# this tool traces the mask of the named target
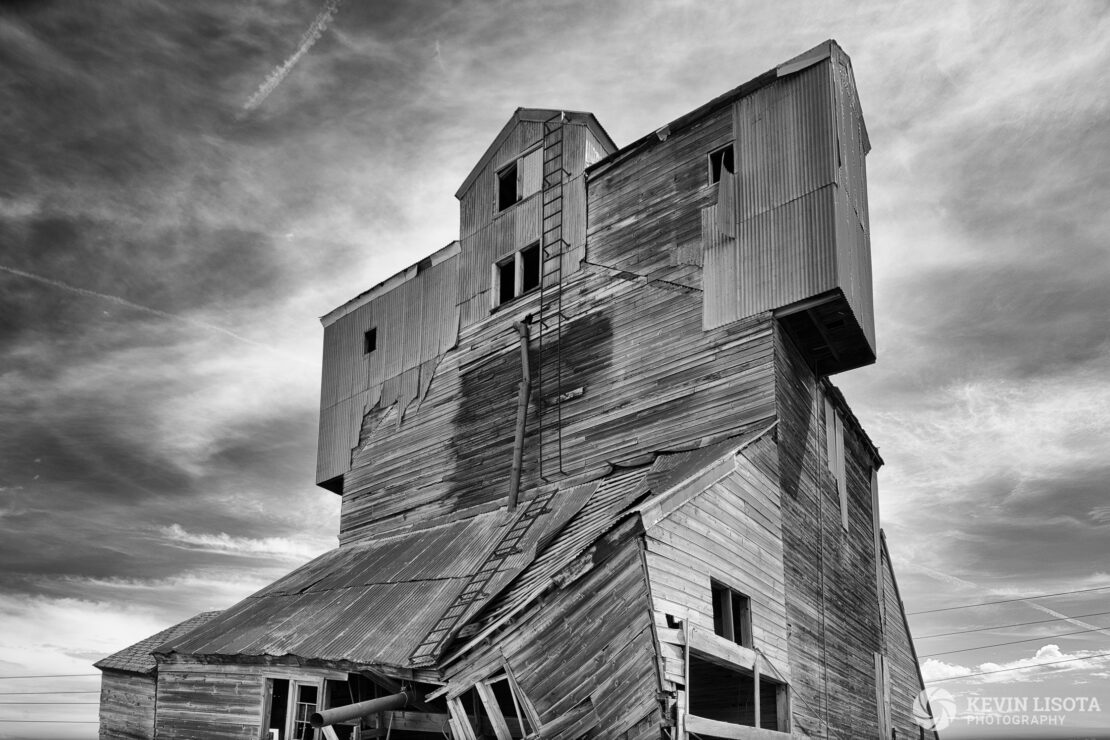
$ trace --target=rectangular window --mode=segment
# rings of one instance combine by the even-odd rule
[[[267,679],[267,693],[269,697],[268,708],[268,716],[264,725],[266,739],[273,738],[277,740],[286,740],[287,726],[287,711],[289,695],[289,681],[285,679]]]
[[[522,190],[518,174],[517,162],[515,161],[497,173],[498,183],[498,211],[504,210],[520,201],[522,196]]]
[[[720,182],[722,171],[728,171],[730,174],[735,173],[733,143],[732,142],[720,148],[709,153],[708,158],[708,164],[709,184]]]
[[[377,343],[376,339],[377,335],[376,328],[371,328],[364,333],[364,354],[368,354],[376,350]]]
[[[292,738],[296,740],[312,740],[316,739],[316,733],[310,723],[310,718],[316,711],[318,688],[315,684],[297,684],[296,702],[294,708],[294,718]]]
[[[493,308],[506,303],[540,287],[542,264],[540,247],[538,242],[518,251],[495,264],[493,273],[494,279],[493,294],[495,298]]]
[[[711,582],[714,624],[714,633],[747,648],[753,647],[751,628],[751,617],[750,598],[716,582]]]

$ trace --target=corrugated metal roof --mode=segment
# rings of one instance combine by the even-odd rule
[[[457,627],[476,619],[474,626],[461,632],[464,636],[482,630],[523,607],[541,594],[560,571],[581,555],[649,495],[659,496],[681,485],[762,432],[738,436],[692,451],[659,454],[641,466],[618,468],[594,481],[532,491],[516,513],[500,511],[445,525],[335,549],[310,562],[191,631],[179,631],[152,650],[159,654],[246,656],[297,656],[309,659],[408,667],[411,657],[478,571],[493,573],[484,579],[482,598],[466,604],[466,616]],[[514,525],[534,499],[543,510],[522,536]],[[517,532],[510,555],[494,555],[510,531]]]
[[[94,667],[103,670],[116,670],[141,674],[152,674],[156,667],[156,661],[152,654],[156,647],[187,633],[211,620],[222,612],[216,611],[201,613],[173,626],[159,632],[95,663]]]

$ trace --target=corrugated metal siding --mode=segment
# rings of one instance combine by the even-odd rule
[[[460,258],[455,256],[434,265],[326,327],[322,399],[317,466],[317,482],[325,481],[349,471],[351,450],[358,442],[362,418],[367,410],[380,402],[388,404],[400,401],[405,406],[419,395],[421,366],[440,356],[457,342],[459,323],[458,295]],[[368,355],[364,351],[364,333],[371,328],[377,329],[377,349]]]
[[[863,202],[861,117],[841,101],[852,87],[834,79],[834,65],[827,60],[790,77],[784,78],[738,101],[733,107],[738,177],[739,221],[736,242],[723,241],[712,229],[702,228],[705,259],[704,329],[713,328],[841,287],[854,308],[870,302],[870,254],[858,218],[850,201]],[[842,129],[853,127],[855,144],[846,146]],[[850,220],[843,211],[846,204],[853,216]]]

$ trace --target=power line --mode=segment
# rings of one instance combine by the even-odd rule
[[[53,724],[70,723],[99,723],[99,720],[35,720],[13,719],[0,719],[0,722],[25,723],[49,723]]]
[[[969,633],[1024,626],[1053,622],[1057,621],[1079,619],[1110,614],[1109,612],[1096,613],[1072,616],[1059,617],[1050,619],[1041,620],[988,627],[975,628],[920,636],[913,638],[917,640],[927,639],[939,637],[965,634]]]
[[[913,612],[908,612],[907,616],[949,611],[983,606],[997,604],[1031,600],[1050,597],[1090,592],[1110,589],[1110,584],[1106,586],[1030,596],[1017,598],[971,604]]]
[[[935,683],[956,680],[960,680],[973,677],[1025,669],[1038,668],[1043,666],[1056,665],[1084,660],[1090,660],[1105,657],[1110,657],[1110,652],[1100,654],[1036,664],[1025,666],[1018,666],[1009,668],[987,671],[971,673],[958,676],[953,676],[927,681],[925,683]]]
[[[42,675],[9,676],[0,676],[0,680],[19,679],[57,678],[80,677],[88,677],[99,676],[102,674],[99,673],[95,674],[64,674]]]
[[[29,692],[0,692],[0,696],[21,695],[45,695],[68,694],[79,694],[100,693],[99,690],[91,690],[89,691],[51,691]]]
[[[98,702],[40,702],[34,701],[28,702],[24,701],[14,702],[0,701],[0,705],[47,705],[58,706],[81,705],[95,705],[100,703]]]
[[[967,648],[939,652],[921,656],[919,657],[926,658],[949,654],[966,652],[983,649],[1024,643],[1029,642],[1052,639],[1059,637],[1071,636],[1110,629],[1110,627],[1097,627],[1073,632],[1042,636],[1019,640]]]

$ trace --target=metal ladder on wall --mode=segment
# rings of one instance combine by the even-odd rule
[[[479,570],[471,574],[464,587],[411,655],[410,662],[415,667],[425,666],[433,664],[454,634],[467,613],[474,604],[490,596],[486,589],[490,582],[509,558],[521,552],[520,544],[538,518],[550,510],[548,505],[557,491],[553,488],[524,505],[492,551],[486,558]]]
[[[563,232],[564,185],[570,174],[564,163],[564,149],[565,113],[561,113],[543,122],[543,152],[541,251],[542,255],[540,288],[539,335],[540,362],[539,367],[539,396],[541,400],[545,398],[559,398],[562,392],[562,366],[560,345],[563,316],[562,309],[562,260],[569,247]],[[562,403],[556,403],[553,408],[556,457],[557,463],[555,473],[562,473]],[[552,425],[545,410],[541,413],[539,471],[540,478],[546,481],[543,451],[547,428]],[[554,394],[548,388],[548,380],[554,380]],[[550,357],[551,353],[548,347],[554,347],[554,357]],[[553,379],[543,377],[553,374]]]

